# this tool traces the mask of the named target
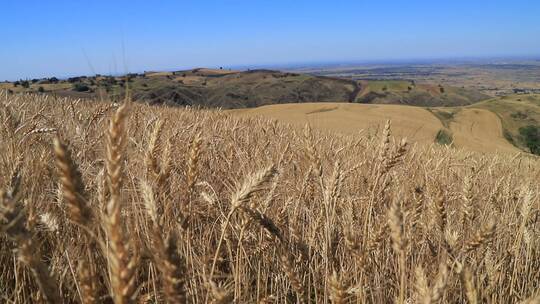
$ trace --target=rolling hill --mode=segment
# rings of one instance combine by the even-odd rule
[[[537,126],[540,118],[540,95],[522,96],[517,95],[508,97],[497,98],[469,106],[445,108],[438,107],[432,108],[415,107],[403,105],[374,105],[342,103],[313,103],[278,105],[265,106],[252,109],[229,110],[230,115],[241,117],[252,117],[261,116],[296,125],[303,125],[307,123],[319,130],[337,132],[347,134],[362,132],[378,133],[388,118],[392,121],[393,131],[398,137],[407,137],[410,141],[423,144],[430,144],[436,142],[479,152],[499,152],[514,153],[528,149],[519,130],[527,126]]]
[[[75,77],[64,80],[35,79],[23,86],[12,83],[1,83],[0,87],[14,92],[37,92],[81,98],[94,98],[100,95],[121,98],[128,88],[135,100],[151,104],[185,105],[207,107],[217,107],[226,109],[255,107],[273,104],[315,102],[340,102],[382,104],[400,104],[424,106],[460,106],[474,103],[489,97],[474,90],[428,84],[417,84],[411,81],[391,81],[363,80],[357,81],[344,78],[328,77],[268,70],[233,71],[217,69],[201,69],[170,72],[148,72],[141,74],[129,74],[122,77],[101,76],[85,77]]]
[[[348,101],[357,86],[355,82],[341,79],[310,76],[302,74],[288,73],[266,70],[255,70],[243,72],[218,74],[209,74],[201,75],[192,71],[175,73],[172,79],[154,78],[149,81],[143,79],[138,81],[147,84],[143,89],[135,82],[133,97],[137,100],[145,101],[154,104],[166,103],[180,105],[194,105],[208,107],[235,108],[244,108],[272,104],[317,101],[325,102],[340,101]]]

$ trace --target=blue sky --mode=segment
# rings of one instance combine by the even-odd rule
[[[474,57],[513,56],[540,56],[540,1],[534,0],[390,0],[350,0],[316,1],[293,0],[151,1],[107,1],[99,0],[73,1],[3,0],[0,15],[0,27],[3,31],[0,44],[0,80],[49,76],[63,76],[133,72],[195,67],[278,65],[295,63]]]

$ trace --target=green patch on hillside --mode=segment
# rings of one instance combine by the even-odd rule
[[[436,108],[438,109],[431,108],[427,108],[427,110],[431,112],[433,115],[439,119],[445,128],[449,128],[450,127],[450,123],[453,121],[455,116],[460,110],[459,108],[444,109]]]
[[[536,125],[529,125],[525,127],[521,127],[519,130],[519,133],[521,136],[523,142],[530,152],[537,155],[540,155],[540,127]]]
[[[451,133],[448,129],[442,129],[438,131],[435,138],[435,142],[441,145],[446,145],[446,146],[454,144],[453,143],[453,137]]]
[[[409,91],[409,86],[411,89],[415,86],[411,81],[395,80],[383,80],[379,81],[368,81],[368,90],[375,92],[397,92],[395,91],[405,92]]]

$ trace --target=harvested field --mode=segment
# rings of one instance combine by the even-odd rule
[[[405,137],[412,142],[424,144],[432,144],[435,140],[437,133],[448,125],[453,138],[453,146],[471,151],[484,152],[491,152],[516,153],[520,151],[504,138],[501,121],[494,113],[484,109],[458,108],[451,121],[443,123],[432,112],[420,107],[393,105],[371,105],[324,103],[307,103],[301,104],[271,105],[252,109],[234,110],[229,112],[240,117],[251,117],[260,116],[269,118],[299,126],[308,124],[319,130],[335,132],[346,134],[354,134],[363,130],[371,135],[380,131],[386,120],[391,120],[395,134],[400,137]]]
[[[515,153],[521,150],[514,146],[505,139],[503,135],[503,130],[501,121],[494,112],[483,109],[474,109],[464,108],[455,115],[454,120],[450,122],[450,129],[453,135],[454,144],[459,147],[466,147],[474,151],[487,152],[506,152]]]

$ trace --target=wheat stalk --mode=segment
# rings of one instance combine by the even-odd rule
[[[184,263],[178,253],[177,236],[172,232],[166,240],[162,236],[164,231],[158,213],[153,191],[147,183],[142,181],[141,184],[141,190],[143,194],[144,202],[147,212],[151,220],[151,225],[150,229],[155,255],[155,261],[162,275],[163,285],[164,292],[168,303],[186,303],[187,299],[185,291],[185,281],[184,277],[185,273],[182,266]]]
[[[283,249],[280,257],[281,265],[283,270],[288,278],[290,283],[297,295],[297,300],[300,304],[305,302],[305,291],[306,289],[301,279],[298,277],[294,267],[293,257],[288,253],[286,249]]]
[[[55,278],[51,274],[47,266],[42,262],[39,249],[33,239],[30,231],[25,226],[26,217],[22,208],[18,202],[7,193],[2,190],[0,193],[0,225],[1,231],[14,242],[17,244],[19,258],[30,270],[34,278],[45,301],[52,304],[61,302],[60,298],[59,291]]]
[[[388,212],[388,224],[390,228],[391,233],[390,234],[392,242],[392,247],[398,256],[398,262],[400,270],[399,280],[400,284],[399,295],[399,303],[404,303],[405,297],[405,252],[406,242],[404,232],[403,213],[402,215],[401,207],[398,201],[394,199]]]

